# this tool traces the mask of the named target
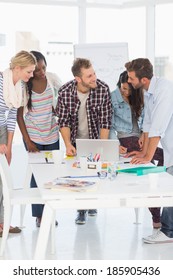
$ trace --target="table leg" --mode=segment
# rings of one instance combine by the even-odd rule
[[[46,203],[44,207],[42,219],[39,231],[36,247],[34,257],[35,260],[38,260],[45,259],[45,255],[47,247],[48,239],[50,231],[51,226],[53,221],[54,221],[54,210]]]
[[[139,212],[140,208],[134,208],[135,212],[135,219],[136,217],[134,224],[140,224],[139,219]]]

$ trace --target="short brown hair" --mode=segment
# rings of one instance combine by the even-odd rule
[[[81,69],[83,68],[87,69],[91,67],[92,65],[90,61],[90,60],[83,58],[76,58],[73,63],[73,65],[71,69],[72,72],[74,77],[76,76],[80,77],[81,75]]]
[[[145,58],[139,58],[137,59],[136,59],[126,63],[125,66],[128,72],[130,72],[134,71],[137,78],[140,79],[141,79],[145,77],[149,79],[151,79],[153,75],[153,67],[149,59]]]

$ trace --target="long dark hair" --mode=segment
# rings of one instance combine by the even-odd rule
[[[32,106],[32,102],[31,98],[33,85],[33,82],[32,82],[34,78],[34,77],[35,76],[31,77],[27,83],[27,86],[29,97],[27,106],[28,110],[31,110]],[[46,66],[47,66],[47,63],[45,58],[43,54],[37,51],[30,51],[31,55],[32,53],[36,59],[37,63],[41,60],[43,60],[44,61]]]
[[[143,94],[142,89],[134,89],[132,85],[129,83],[128,82],[128,75],[127,71],[125,71],[120,74],[119,79],[117,83],[118,88],[120,89],[122,83],[128,83],[129,87],[131,91],[131,95],[128,97],[129,101],[129,105],[130,104],[133,111],[137,120],[138,120],[141,114],[144,107],[144,98]]]

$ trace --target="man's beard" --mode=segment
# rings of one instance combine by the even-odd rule
[[[96,82],[94,83],[85,83],[83,80],[81,84],[81,85],[89,90],[90,89],[95,89],[97,86]]]

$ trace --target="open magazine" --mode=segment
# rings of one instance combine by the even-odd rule
[[[95,189],[95,182],[81,180],[77,180],[64,178],[59,178],[59,177],[57,178],[51,182],[48,182],[44,184],[44,187],[48,189],[62,190],[77,191],[86,191]]]

